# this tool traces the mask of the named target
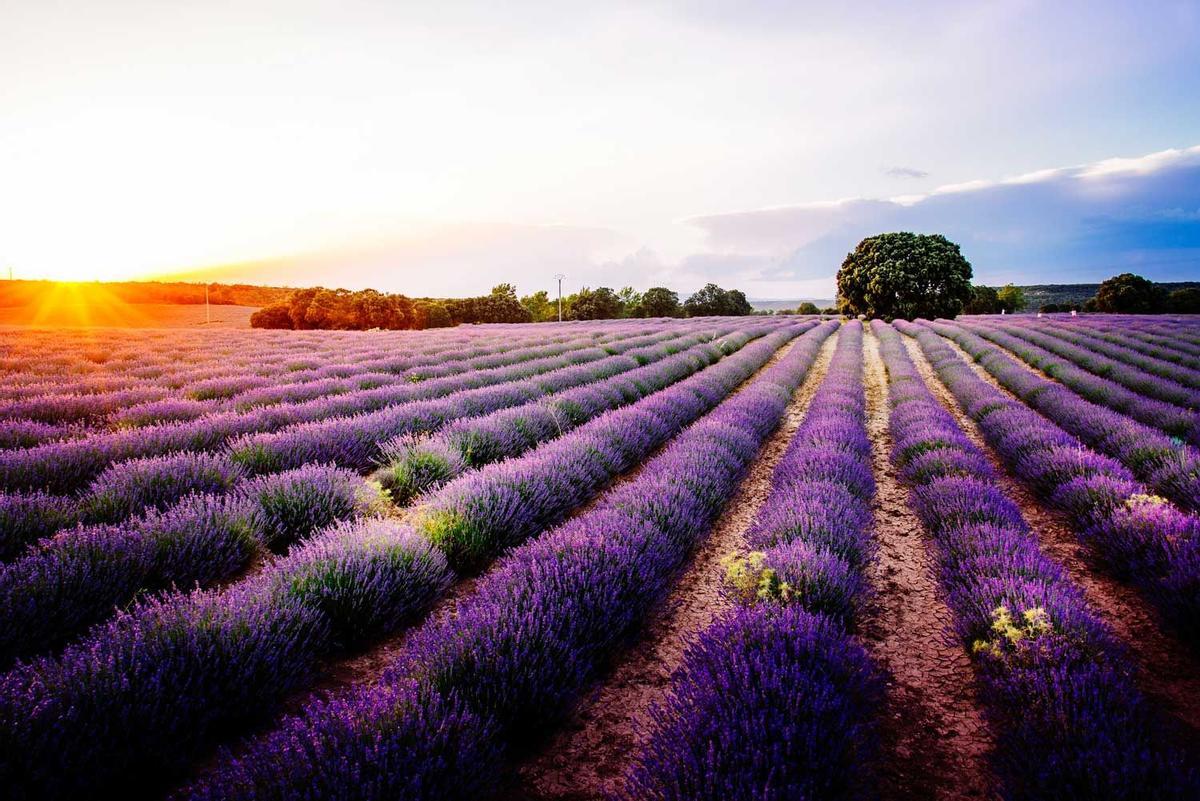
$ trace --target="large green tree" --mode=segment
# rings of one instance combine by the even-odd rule
[[[846,258],[837,274],[839,307],[842,313],[886,320],[944,317],[954,318],[971,298],[971,265],[962,255],[958,246],[941,235],[921,235],[907,232],[881,234],[864,239]]]
[[[1112,313],[1139,314],[1161,313],[1166,306],[1167,294],[1162,288],[1145,278],[1131,273],[1123,273],[1108,279],[1101,284],[1094,299],[1093,307],[1096,311]]]
[[[664,287],[652,287],[642,294],[640,308],[644,316],[650,318],[678,316],[681,312],[681,308],[678,294]]]
[[[708,283],[701,289],[691,295],[684,304],[684,309],[689,317],[710,316],[740,316],[749,315],[752,309],[743,292],[739,290],[725,290],[714,283]]]
[[[572,297],[570,305],[570,320],[592,320],[615,319],[620,317],[622,306],[620,299],[610,287],[600,287],[594,290],[584,287]]]

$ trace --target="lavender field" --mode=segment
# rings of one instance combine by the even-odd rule
[[[1200,319],[1183,316],[1047,315],[885,322],[790,316],[485,325],[395,333],[232,329],[0,329],[0,794],[5,799],[747,799],[1200,799]]]

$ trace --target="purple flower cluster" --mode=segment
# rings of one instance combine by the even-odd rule
[[[391,495],[392,501],[402,505],[469,470],[519,455],[543,442],[565,434],[605,411],[631,403],[671,385],[718,361],[724,353],[716,344],[702,343],[676,355],[652,361],[639,368],[519,406],[448,424],[437,435],[415,440],[407,435],[383,445],[382,454],[387,464],[373,475]],[[726,343],[743,346],[751,335],[738,335]]]
[[[76,522],[79,516],[74,499],[52,495],[42,492],[26,493],[0,493],[0,562],[7,561],[17,556],[32,543]]]
[[[62,645],[91,624],[101,621],[140,592],[209,584],[242,570],[264,547],[284,545],[332,523],[368,511],[370,500],[362,480],[350,473],[326,467],[311,466],[254,481],[227,495],[189,495],[165,510],[152,510],[121,525],[94,525],[65,530],[0,569],[0,616],[6,623],[0,630],[0,665]]]
[[[1101,370],[1115,373],[1121,376],[1133,376],[1134,380],[1141,382],[1146,380],[1144,374],[1148,374],[1191,389],[1200,388],[1200,372],[1180,364],[1176,361],[1158,358],[1156,354],[1162,349],[1151,349],[1135,342],[1131,348],[1125,338],[1118,333],[1105,332],[1102,336],[1096,332],[1052,325],[1043,327],[1038,325],[1035,330],[1108,358],[1108,362],[1100,361],[1097,367]],[[1025,328],[1034,328],[1031,321],[1021,326]],[[1121,363],[1130,367],[1120,367]],[[1178,390],[1171,389],[1172,394]]]
[[[243,471],[223,455],[216,454],[183,452],[161,456],[130,460],[112,465],[93,481],[79,501],[81,518],[90,522],[115,522],[148,508],[162,509],[191,493],[224,493],[242,478]]]
[[[1133,359],[1132,364],[1141,364],[1140,356],[1149,356],[1158,361],[1181,366],[1191,371],[1191,376],[1179,382],[1193,387],[1200,386],[1198,379],[1200,372],[1200,348],[1191,347],[1180,340],[1121,327],[1111,330],[1094,325],[1068,325],[1057,321],[1048,330],[1058,334],[1068,334],[1080,336],[1082,340],[1098,347],[1101,342],[1120,346],[1120,350],[1111,352],[1103,351],[1106,355],[1115,356],[1119,351],[1122,360]],[[1166,365],[1155,364],[1155,368],[1172,369]]]
[[[555,723],[668,588],[682,561],[706,531],[767,435],[778,425],[788,400],[832,328],[828,324],[812,331],[748,386],[687,429],[634,480],[612,491],[598,507],[514,550],[449,612],[420,627],[379,683],[357,688],[337,699],[316,701],[273,731],[222,759],[219,767],[180,795],[195,798],[460,798],[495,785],[502,758]]]
[[[83,487],[114,462],[145,456],[155,456],[177,451],[214,451],[236,437],[311,423],[329,418],[350,419],[400,404],[440,398],[467,390],[506,385],[566,367],[608,358],[608,351],[571,342],[560,346],[561,355],[530,359],[526,354],[538,349],[513,350],[508,357],[515,361],[510,366],[474,371],[430,381],[389,386],[314,399],[305,403],[261,407],[245,412],[219,411],[195,419],[163,423],[139,428],[91,432],[82,437],[41,444],[27,449],[0,451],[0,489],[40,489],[63,494]],[[277,469],[326,459],[313,455]]]
[[[313,462],[330,462],[363,472],[377,466],[383,444],[401,435],[434,431],[452,420],[484,414],[523,403],[572,387],[607,378],[638,367],[638,361],[619,353],[615,356],[600,348],[580,348],[563,355],[431,382],[427,385],[454,382],[456,391],[406,402],[397,401],[376,410],[342,416],[322,415],[320,419],[269,432],[245,435],[230,443],[231,457],[254,473],[272,472]],[[416,390],[421,384],[387,389],[391,395],[400,390]],[[502,374],[503,380],[494,380],[494,374]]]
[[[86,639],[67,648],[59,658],[38,658],[0,677],[0,780],[10,798],[139,797],[159,792],[219,737],[265,718],[277,709],[282,698],[311,679],[320,657],[389,632],[416,618],[449,585],[449,573],[442,555],[410,530],[383,519],[367,519],[336,527],[273,565],[264,575],[220,593],[200,591],[152,599],[91,632]]]
[[[1152,371],[1154,363],[1150,358],[1132,351],[1121,353],[1122,358],[1111,358],[1100,351],[1121,351],[1114,346],[1052,328],[1048,330],[1033,325],[1031,321],[1024,324],[1004,324],[989,322],[984,326],[1005,332],[1065,358],[1075,365],[1142,395],[1193,410],[1200,408],[1200,393],[1186,383],[1194,379],[1189,370],[1168,364],[1170,376],[1164,376]]]
[[[606,412],[568,435],[546,442],[523,457],[487,466],[449,483],[416,509],[419,529],[446,553],[456,570],[474,572],[508,547],[518,544],[533,533],[563,520],[568,513],[601,491],[615,476],[633,467],[686,426],[717,405],[805,326],[781,330],[751,344],[737,353],[664,390],[624,407]],[[837,327],[834,323],[808,329],[797,346],[806,351],[814,349]]]
[[[874,321],[888,375],[894,460],[913,487],[913,504],[934,539],[939,575],[960,636],[975,656],[982,701],[998,736],[994,758],[1008,797],[1035,799],[1118,799],[1194,797],[1197,787],[1178,754],[1160,742],[1152,716],[1133,682],[1132,671],[1110,632],[1088,607],[1081,590],[1071,582],[1060,565],[1043,554],[1016,505],[997,488],[994,473],[980,460],[971,468],[956,458],[940,461],[940,471],[925,463],[922,479],[912,472],[912,465],[932,452],[981,454],[926,387],[893,327]]]
[[[929,324],[934,330],[958,344],[1005,387],[1029,406],[1096,451],[1117,459],[1156,492],[1189,510],[1200,510],[1200,457],[1195,450],[1151,428],[1114,411],[1086,400],[1060,384],[1032,373],[999,348],[962,327],[941,321]],[[973,417],[979,412],[968,408]]]
[[[1119,461],[1096,453],[1044,417],[1006,395],[981,378],[930,328],[897,322],[899,330],[915,337],[941,380],[978,424],[987,440],[1020,479],[1031,485],[1044,499],[1067,512],[1080,535],[1112,570],[1137,582],[1151,600],[1193,640],[1200,634],[1200,519],[1150,496]]]
[[[760,604],[737,609],[732,615],[706,629],[686,654],[684,666],[673,682],[668,703],[654,712],[659,721],[636,769],[626,780],[624,798],[693,801],[875,798],[870,775],[874,716],[882,697],[882,684],[864,649],[831,618],[809,612],[799,605],[779,606]]]
[[[1143,390],[1126,387],[1114,380],[1116,373],[1110,372],[1102,376],[1075,363],[1090,364],[1086,356],[1073,353],[1070,343],[1061,343],[1059,350],[1071,351],[1072,356],[1057,354],[1011,332],[991,325],[962,323],[963,328],[1008,350],[1030,365],[1043,371],[1049,376],[1093,403],[1127,415],[1144,424],[1200,445],[1200,421],[1193,407],[1179,405],[1159,399],[1155,394]],[[1150,377],[1148,383],[1166,384],[1160,379]]]
[[[843,327],[829,371],[774,474],[772,490],[747,537],[757,559],[749,577],[754,595],[737,594],[744,605],[704,631],[687,653],[664,704],[655,709],[644,752],[626,778],[624,795],[631,799],[725,799],[868,798],[874,796],[875,714],[883,694],[880,672],[849,633],[868,590],[863,571],[873,555],[870,502],[875,488],[869,461],[871,447],[865,427],[861,324],[854,320]]]

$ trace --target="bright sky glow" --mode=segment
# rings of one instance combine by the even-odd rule
[[[1200,11],[1196,3],[996,2],[864,3],[847,12],[804,2],[586,3],[399,3],[251,0],[235,3],[166,3],[143,0],[0,0],[0,263],[22,277],[101,279],[178,275],[301,285],[371,286],[415,295],[479,293],[501,280],[515,281],[522,292],[550,287],[553,273],[565,272],[570,286],[664,283],[686,292],[708,279],[746,287],[757,297],[829,296],[837,264],[862,226],[913,223],[960,236],[980,275],[1034,281],[1061,264],[1063,281],[1096,279],[1133,251],[1159,280],[1200,275],[1200,191],[1182,191],[1200,136]],[[1012,203],[1021,186],[1034,199],[1062,185],[1045,226],[1102,215],[1124,222],[1105,229],[1105,247],[1049,241],[1032,218],[997,231],[990,228],[987,202]],[[1160,220],[1174,213],[1175,228],[1165,235]],[[831,241],[813,250],[812,230]]]

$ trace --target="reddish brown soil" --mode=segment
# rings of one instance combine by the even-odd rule
[[[781,425],[769,439],[730,500],[722,516],[680,576],[668,598],[648,620],[639,639],[606,678],[577,707],[562,729],[540,750],[522,764],[507,799],[567,800],[600,799],[620,789],[621,778],[639,750],[639,732],[645,731],[650,706],[664,697],[674,671],[681,665],[686,649],[699,633],[733,605],[723,592],[722,557],[745,549],[745,533],[769,493],[773,472],[804,416],[810,401],[827,370],[837,335],[827,338],[819,355],[787,409]]]
[[[877,661],[891,674],[882,718],[884,754],[880,789],[882,798],[921,801],[932,799],[984,799],[996,797],[996,781],[987,761],[993,739],[980,711],[969,657],[950,631],[952,616],[942,597],[926,532],[908,503],[908,489],[901,483],[890,457],[891,443],[886,375],[873,332],[865,338],[868,432],[874,447],[872,456],[877,488],[875,503],[875,535],[881,549],[870,576],[876,596],[864,622],[863,640]]]
[[[1170,719],[1170,724],[1183,742],[1191,742],[1195,754],[1200,748],[1200,701],[1200,662],[1192,650],[1170,633],[1170,629],[1153,608],[1134,589],[1098,569],[1062,512],[1045,507],[1025,485],[1013,480],[1001,461],[986,443],[976,424],[961,409],[953,397],[936,376],[914,340],[906,340],[916,365],[945,406],[954,415],[962,428],[993,462],[1005,494],[1016,502],[1037,536],[1044,552],[1062,564],[1072,579],[1082,588],[1089,603],[1125,645],[1140,668],[1138,678],[1141,689]],[[952,341],[944,340],[966,361],[977,374],[1011,398],[1016,399]]]

